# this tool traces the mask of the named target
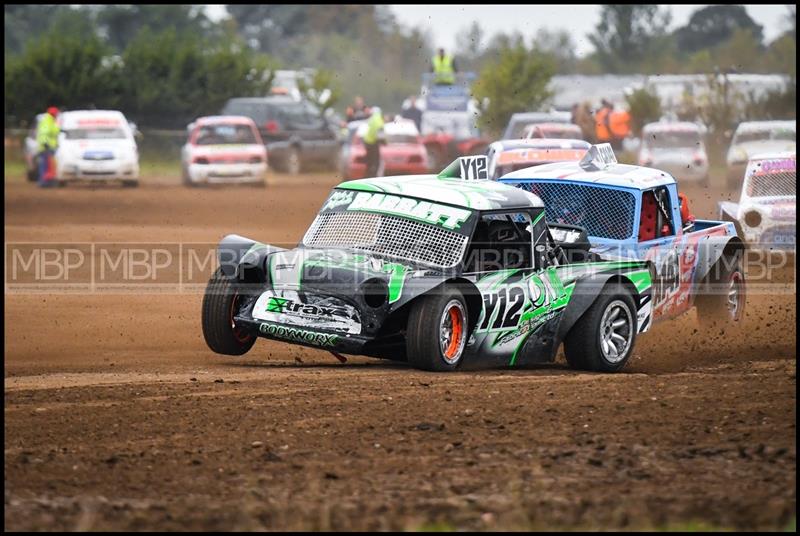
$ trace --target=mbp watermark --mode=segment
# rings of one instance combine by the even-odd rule
[[[397,258],[364,249],[343,247],[311,250],[289,244],[266,246],[249,242],[232,247],[209,242],[111,242],[37,243],[7,242],[5,246],[5,290],[6,294],[23,293],[204,293],[209,280],[216,270],[223,269],[225,274],[251,286],[255,290],[265,282],[295,288],[306,284],[322,290],[328,288],[334,293],[349,292],[369,278],[386,280],[392,288],[402,288],[402,281],[429,270],[473,274],[475,279],[500,270],[536,271],[541,268],[541,256],[532,250],[467,246],[458,265],[444,268],[429,266],[412,258],[424,258],[437,244],[415,244],[404,250],[405,258]],[[725,276],[738,266],[746,277],[748,294],[783,294],[796,292],[794,252],[778,248],[762,248],[756,249],[745,248],[737,256],[723,255],[716,261],[694,254],[661,255],[651,258],[656,274],[653,287],[693,285],[697,293],[726,292]]]

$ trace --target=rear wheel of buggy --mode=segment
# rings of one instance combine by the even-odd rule
[[[746,299],[746,292],[744,272],[742,265],[742,251],[738,250],[730,254],[723,255],[712,268],[701,286],[702,294],[698,294],[695,300],[699,320],[702,326],[706,328],[721,327],[735,325],[743,319]]]
[[[565,356],[570,366],[576,369],[600,372],[615,372],[621,370],[630,358],[635,341],[637,330],[637,314],[633,297],[626,287],[618,283],[609,283],[603,289],[601,294],[571,329],[564,341]]]
[[[217,353],[228,355],[242,355],[249,351],[255,342],[255,336],[235,324],[234,317],[240,306],[243,298],[235,289],[232,281],[218,268],[207,284],[202,306],[202,329],[205,340],[210,349]]]
[[[407,354],[409,363],[416,368],[431,371],[445,372],[457,369],[461,362],[465,350],[468,333],[468,318],[466,301],[459,290],[445,286],[439,291],[421,297],[412,307],[408,320],[406,335]]]

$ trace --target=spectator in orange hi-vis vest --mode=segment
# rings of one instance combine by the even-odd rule
[[[611,135],[611,143],[614,150],[622,148],[622,141],[629,135],[630,129],[630,115],[628,111],[624,110],[610,112],[610,118],[609,123]]]
[[[608,143],[612,139],[610,127],[610,115],[613,109],[612,103],[603,98],[601,108],[595,113],[595,138],[598,143]]]

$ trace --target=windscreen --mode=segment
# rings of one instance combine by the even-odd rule
[[[474,115],[467,113],[445,113],[427,112],[423,114],[420,131],[423,135],[443,133],[450,134],[459,139],[464,139],[473,137],[478,135],[477,129],[474,124]]]
[[[526,137],[531,138],[565,139],[579,139],[582,137],[582,133],[579,128],[571,128],[568,126],[548,126],[530,125],[525,129]]]
[[[517,120],[512,120],[509,130],[509,134],[506,134],[505,138],[509,139],[524,138],[527,124],[523,121]]]
[[[67,139],[74,140],[96,140],[119,139],[126,139],[126,132],[121,128],[103,127],[101,128],[80,128],[65,130],[63,131]]]
[[[658,131],[647,133],[645,142],[648,147],[656,149],[673,149],[686,148],[693,149],[698,148],[701,141],[699,133],[691,131]]]
[[[221,113],[223,115],[237,115],[249,117],[254,120],[257,124],[262,124],[271,118],[268,105],[249,102],[233,101],[226,104]]]
[[[443,268],[455,266],[462,260],[472,224],[472,211],[464,208],[395,195],[337,189],[332,192],[303,238],[303,245],[316,248],[339,248],[365,251],[377,255],[427,264]]]
[[[417,136],[412,134],[388,133],[386,136],[387,143],[392,144],[414,144],[418,142]]]
[[[195,140],[196,145],[212,145],[235,144],[254,144],[258,143],[252,128],[248,125],[219,124],[217,125],[208,125],[200,127],[197,133]]]
[[[796,196],[796,169],[776,169],[765,172],[758,172],[754,173],[748,178],[746,192],[749,197],[795,196]]]
[[[741,143],[749,143],[755,141],[764,141],[769,140],[772,136],[772,130],[766,128],[755,130],[747,130],[743,132],[739,132],[733,140],[734,145]]]
[[[633,234],[633,224],[635,212],[635,199],[633,194],[627,191],[599,186],[542,181],[519,183],[520,187],[538,196],[544,202],[547,222],[575,225],[585,228],[589,236],[617,240],[629,239]]]

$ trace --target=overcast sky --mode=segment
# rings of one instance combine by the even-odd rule
[[[488,39],[498,32],[518,31],[527,36],[533,36],[539,28],[566,29],[571,33],[579,56],[594,50],[586,35],[594,30],[600,16],[600,5],[575,5],[571,6],[543,5],[390,5],[400,23],[410,27],[417,27],[429,31],[435,45],[450,49],[454,46],[458,31],[465,31],[474,19],[480,22]],[[767,43],[788,28],[784,20],[788,10],[787,5],[745,5],[749,16],[762,26]],[[671,29],[685,25],[693,12],[705,5],[669,5],[672,15]]]
[[[390,5],[400,23],[408,27],[417,27],[429,32],[435,47],[453,48],[458,31],[465,31],[474,20],[480,21],[484,29],[487,41],[498,32],[518,31],[527,36],[533,36],[539,28],[566,29],[571,32],[578,54],[582,55],[593,50],[585,34],[592,32],[599,19],[600,6],[596,5],[432,5]],[[787,5],[745,5],[749,15],[758,23],[762,25],[766,41],[770,41],[788,28],[784,19],[787,13]],[[693,12],[704,5],[669,5],[672,15],[671,29],[685,24]],[[207,12],[211,18],[218,19],[227,14],[224,5],[209,5]]]

